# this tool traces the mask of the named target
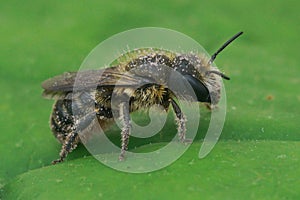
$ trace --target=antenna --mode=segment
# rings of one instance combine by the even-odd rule
[[[218,71],[216,71],[212,70],[214,71],[207,71],[207,74],[212,73],[216,74],[227,80],[230,80],[230,78],[224,74]]]
[[[221,46],[211,57],[209,61],[209,65],[210,64],[215,60],[217,55],[226,47],[237,38],[241,35],[243,34],[243,32],[239,32]]]

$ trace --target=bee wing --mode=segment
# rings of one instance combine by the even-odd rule
[[[89,70],[77,72],[67,72],[63,74],[54,77],[47,80],[42,83],[42,88],[44,89],[43,96],[47,98],[63,98],[68,93],[74,91],[82,91],[91,89],[95,89],[97,86],[116,87],[132,87],[153,82],[152,78],[137,75],[129,72],[124,73],[120,71],[117,67],[111,67],[106,69],[96,70]]]

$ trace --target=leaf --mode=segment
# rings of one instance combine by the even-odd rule
[[[218,143],[212,153],[203,159],[197,157],[201,143],[196,143],[178,160],[171,165],[161,170],[155,172],[139,174],[131,174],[120,172],[105,166],[92,157],[80,158],[53,166],[44,167],[39,169],[30,171],[19,176],[13,181],[4,187],[3,199],[9,199],[91,199],[114,199],[118,198],[127,199],[155,198],[160,199],[172,198],[181,199],[259,199],[282,199],[288,197],[295,199],[298,195],[300,181],[297,175],[300,173],[300,142],[262,141],[246,141],[242,142],[232,141],[223,141]],[[146,152],[163,146],[165,144],[153,144],[136,149],[137,152]]]

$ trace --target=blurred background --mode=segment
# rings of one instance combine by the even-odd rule
[[[7,199],[64,198],[133,198],[179,198],[194,199],[200,197],[207,199],[295,199],[299,198],[300,152],[299,114],[300,108],[299,79],[300,63],[298,55],[300,47],[299,38],[300,24],[299,3],[291,0],[259,1],[218,0],[204,1],[173,0],[157,1],[92,1],[38,1],[34,0],[20,1],[12,0],[0,2],[0,88],[1,92],[0,105],[0,157],[0,198]],[[245,34],[218,56],[216,63],[220,69],[230,76],[231,80],[225,83],[227,95],[227,116],[221,139],[212,153],[206,159],[198,160],[197,155],[201,142],[197,142],[182,158],[169,167],[154,173],[134,175],[121,173],[101,165],[90,157],[82,158],[89,155],[83,146],[70,155],[68,162],[55,166],[50,166],[51,161],[57,157],[60,147],[50,131],[48,123],[53,101],[41,98],[42,89],[40,85],[43,80],[66,71],[74,71],[79,68],[83,60],[92,49],[102,41],[115,34],[133,28],[150,26],[169,28],[183,33],[195,39],[211,54],[232,35],[243,30]]]

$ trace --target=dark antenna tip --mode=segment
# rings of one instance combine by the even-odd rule
[[[236,39],[241,35],[244,33],[242,31],[236,34],[221,46],[211,57],[209,61],[209,64],[213,63],[213,62],[216,58],[219,53],[232,42]]]

